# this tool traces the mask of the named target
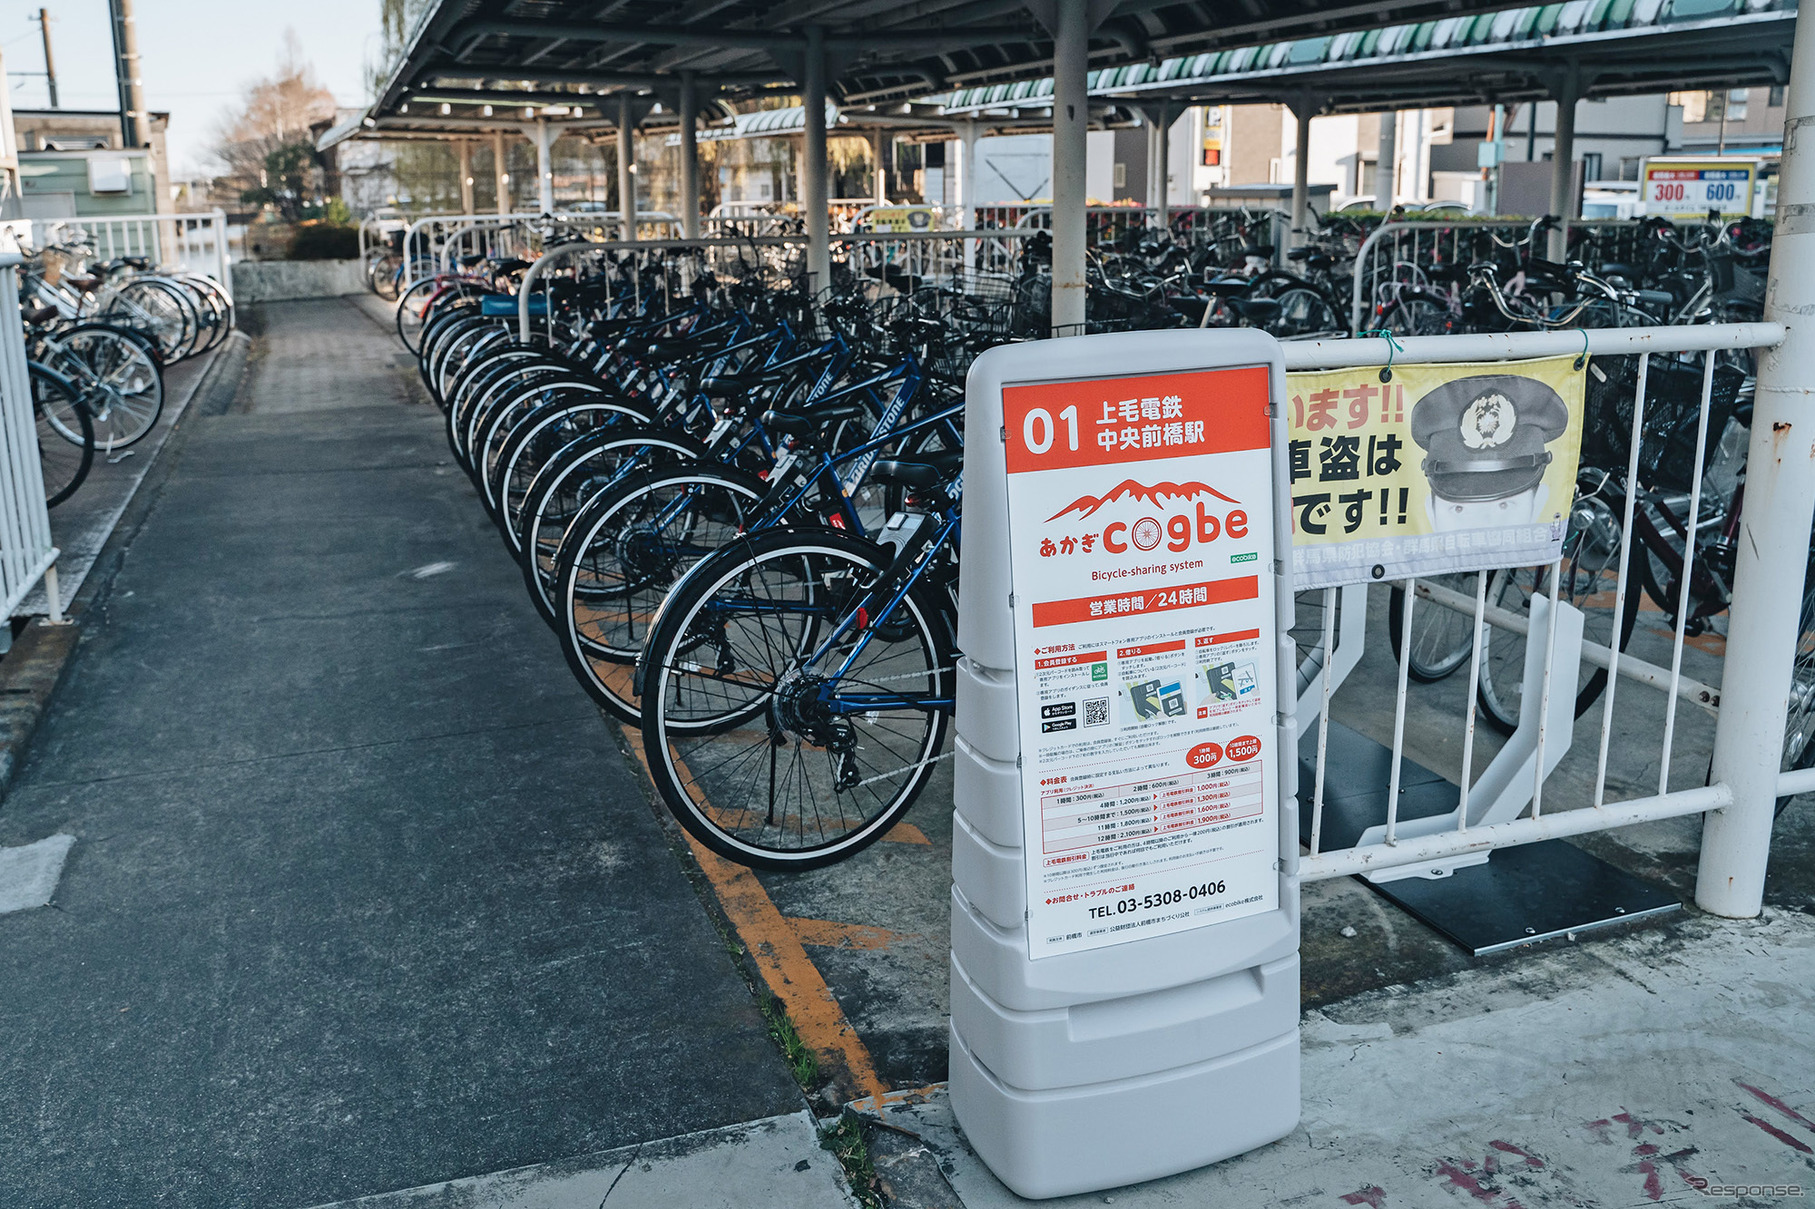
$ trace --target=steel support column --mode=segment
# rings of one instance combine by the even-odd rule
[[[1560,219],[1559,226],[1550,233],[1548,255],[1554,261],[1563,261],[1567,253],[1568,227],[1571,220],[1580,216],[1574,212],[1576,199],[1573,188],[1573,149],[1577,104],[1580,94],[1580,81],[1576,73],[1571,71],[1561,74],[1553,91],[1556,105],[1552,175],[1549,213]]]
[[[636,226],[635,149],[634,128],[632,118],[632,95],[627,91],[618,93],[617,140],[617,172],[620,239],[633,242],[637,237]]]
[[[1381,211],[1390,211],[1396,198],[1398,153],[1397,140],[1398,112],[1394,111],[1384,111],[1379,114],[1379,135],[1374,193],[1375,197],[1375,208]]]
[[[683,238],[696,239],[700,236],[700,200],[697,134],[698,102],[697,88],[692,71],[681,71],[679,118],[681,172],[681,213]]]
[[[1051,321],[1055,334],[1079,334],[1086,319],[1087,196],[1086,175],[1089,116],[1087,84],[1090,17],[1086,0],[1057,0],[1052,9],[1051,33],[1054,39],[1054,65],[1051,238],[1053,255]]]
[[[824,27],[813,25],[807,27],[802,78],[802,95],[804,126],[800,205],[804,214],[808,239],[807,266],[811,289],[820,290],[831,286],[825,111],[827,79]]]
[[[1785,325],[1785,340],[1762,354],[1758,369],[1736,569],[1712,767],[1712,782],[1732,787],[1734,804],[1708,814],[1703,828],[1696,891],[1697,906],[1713,914],[1745,919],[1761,912],[1793,665],[1801,634],[1801,607],[1815,505],[1815,176],[1815,20],[1797,23],[1786,102],[1786,126],[1764,318]]]
[[[551,145],[552,141],[551,132],[546,119],[538,117],[534,127],[534,137],[537,153],[537,163],[538,211],[544,214],[552,214],[554,210]]]
[[[467,139],[461,139],[456,142],[458,161],[460,212],[464,214],[474,214],[474,179],[472,173],[472,141]]]
[[[1175,112],[1170,104],[1163,102],[1157,105],[1144,107],[1142,112],[1148,128],[1147,146],[1148,168],[1146,187],[1146,204],[1149,209],[1149,225],[1160,230],[1166,230],[1169,224],[1168,187],[1169,183],[1170,127]]]
[[[496,210],[499,215],[512,213],[511,189],[505,150],[505,137],[502,131],[496,131],[493,135],[494,175]]]
[[[963,230],[975,229],[975,151],[980,129],[975,121],[964,121],[958,125],[956,145],[956,176],[954,200],[958,210],[958,229]]]
[[[1294,170],[1290,217],[1290,231],[1288,243],[1293,247],[1307,242],[1309,222],[1308,165],[1311,122],[1318,105],[1308,97],[1301,97],[1291,105],[1291,110],[1296,120],[1296,144],[1294,154]]]

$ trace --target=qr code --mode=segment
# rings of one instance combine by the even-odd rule
[[[1083,725],[1087,727],[1107,724],[1109,717],[1109,699],[1105,697],[1084,700],[1084,712]]]

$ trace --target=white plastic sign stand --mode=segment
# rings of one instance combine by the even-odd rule
[[[1296,737],[1279,688],[1293,683],[1291,548],[1282,365],[1277,341],[1261,332],[1241,330],[1114,334],[1005,346],[981,355],[968,375],[955,776],[950,1102],[973,1147],[1001,1180],[1022,1197],[1049,1197],[1109,1188],[1196,1168],[1283,1137],[1299,1120]]]

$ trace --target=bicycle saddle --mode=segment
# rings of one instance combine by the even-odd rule
[[[484,254],[478,253],[472,254],[465,254],[459,257],[459,262],[463,268],[471,268],[483,262],[486,258]]]
[[[1265,299],[1230,298],[1226,300],[1230,308],[1243,318],[1252,322],[1265,323],[1278,318],[1282,310],[1282,303],[1275,299]]]
[[[1229,299],[1245,294],[1252,285],[1251,279],[1236,277],[1223,277],[1212,279],[1206,282],[1206,288],[1214,295],[1220,298]]]
[[[791,371],[783,369],[759,369],[724,373],[703,379],[699,388],[709,394],[720,395],[749,392],[763,386],[776,384],[786,381]]]
[[[22,311],[22,319],[29,325],[39,325],[49,323],[57,319],[60,313],[55,306],[44,306]]]
[[[789,412],[772,410],[764,413],[762,420],[764,427],[781,434],[803,439],[812,439],[828,427],[841,421],[856,419],[866,414],[867,408],[860,400],[815,406],[811,413]]]
[[[1245,245],[1241,250],[1243,257],[1253,257],[1265,259],[1271,259],[1276,250],[1274,245],[1267,244]]]
[[[529,268],[531,263],[517,258],[506,258],[495,263],[492,270],[495,275],[501,275],[515,273]]]
[[[894,484],[913,489],[928,490],[941,486],[954,474],[963,468],[963,450],[939,450],[917,454],[910,460],[882,460],[873,464],[869,473],[872,480],[880,484]]]

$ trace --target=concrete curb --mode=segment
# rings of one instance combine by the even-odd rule
[[[127,504],[74,599],[64,606],[69,622],[59,627],[38,619],[28,623],[0,664],[0,803],[5,795],[81,637],[81,620],[112,585],[132,540],[148,515],[187,439],[191,415],[225,415],[239,389],[251,341],[243,332],[232,332],[194,385],[182,415],[176,421],[155,462]]]

